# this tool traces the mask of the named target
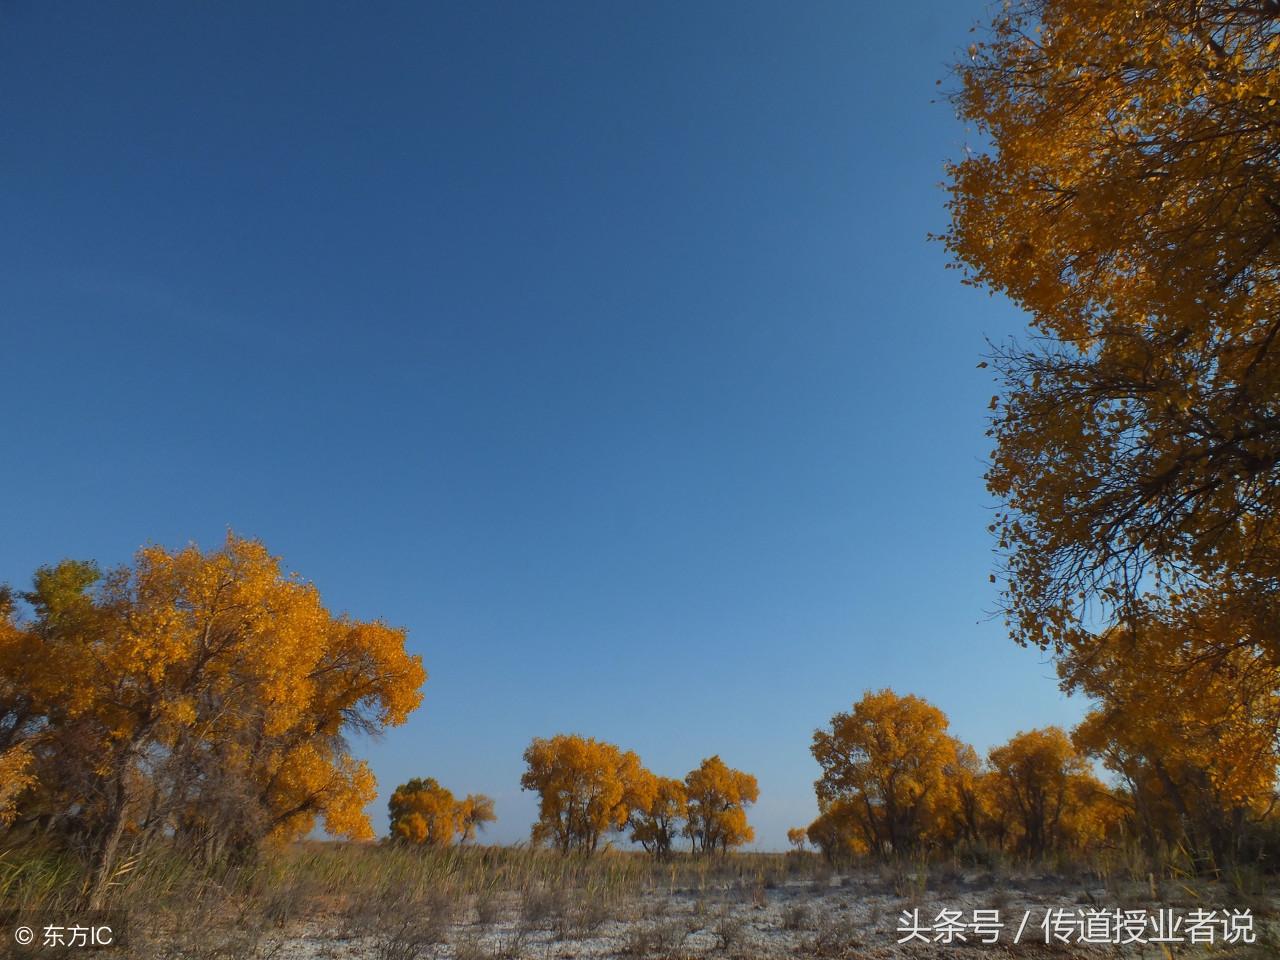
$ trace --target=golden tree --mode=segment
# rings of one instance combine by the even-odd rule
[[[1280,349],[1280,113],[1280,7],[1272,0],[1017,0],[1002,7],[987,38],[973,46],[954,102],[981,135],[981,148],[951,167],[951,227],[943,239],[974,283],[1004,294],[1030,314],[1036,337],[1029,344],[1000,347],[995,357],[1003,382],[992,430],[996,445],[987,483],[1005,505],[994,525],[1007,563],[1006,607],[1018,639],[1059,648],[1094,641],[1085,623],[1126,616],[1142,593],[1187,592],[1211,600],[1225,593],[1257,609],[1247,640],[1277,654],[1275,584],[1280,578]]]
[[[521,779],[521,788],[539,793],[539,817],[532,829],[531,837],[534,844],[547,843],[566,853],[572,850],[594,852],[605,834],[622,829],[635,809],[648,808],[655,784],[653,776],[645,771],[635,753],[621,750],[613,744],[579,736],[559,734],[551,738],[535,738],[523,754],[527,769]]]
[[[965,841],[972,845],[980,843],[988,833],[988,826],[991,816],[991,798],[990,777],[985,765],[971,745],[957,742],[955,757],[945,768],[945,774],[950,785],[952,802],[950,808],[953,825],[952,834],[956,839]]]
[[[631,840],[641,844],[645,850],[659,858],[665,858],[670,855],[674,841],[681,831],[681,825],[687,814],[687,795],[685,784],[676,779],[649,775],[653,780],[638,794],[648,800],[647,804],[633,808],[630,815],[630,822],[632,827]]]
[[[461,843],[474,840],[478,830],[484,830],[488,824],[496,821],[493,799],[483,794],[468,794],[458,805],[458,819]]]
[[[849,712],[833,715],[829,729],[819,729],[813,734],[812,753],[824,772],[815,785],[820,807],[837,809],[844,823],[856,824],[866,849],[880,853],[908,851],[945,835],[953,799],[947,773],[956,765],[957,743],[947,734],[948,722],[942,711],[917,696],[900,696],[887,688],[877,692],[868,691]]]
[[[869,850],[865,837],[862,818],[855,814],[851,801],[825,801],[819,800],[820,813],[804,832],[810,842],[819,849],[825,859],[832,862],[866,854]]]
[[[450,844],[459,830],[459,806],[452,793],[433,778],[414,778],[396,788],[388,803],[390,818],[389,827],[391,836],[412,844],[442,846]]]
[[[797,852],[803,852],[809,840],[806,827],[794,827],[787,830],[787,839],[790,846]]]
[[[685,830],[695,851],[707,853],[724,852],[753,840],[754,832],[747,820],[746,808],[758,801],[758,783],[754,776],[729,767],[716,755],[706,759],[685,777],[685,790],[687,797],[687,819]]]
[[[457,800],[452,793],[433,778],[414,778],[396,788],[389,801],[390,833],[392,837],[416,845],[447,846],[457,837],[464,841],[473,839],[476,831],[495,819],[492,800],[484,795],[468,795],[464,800]]]
[[[1133,828],[1153,855],[1161,844],[1183,845],[1201,860],[1221,866],[1237,859],[1247,825],[1267,815],[1275,804],[1280,736],[1280,670],[1272,659],[1232,630],[1234,615],[1225,608],[1222,618],[1194,629],[1166,621],[1136,621],[1103,634],[1087,656],[1077,652],[1059,662],[1060,673],[1094,700],[1095,707],[1075,731],[1074,740],[1122,778]],[[1151,669],[1153,659],[1167,668]]]
[[[420,702],[425,673],[418,657],[406,654],[404,630],[329,614],[312,585],[284,572],[262,544],[230,535],[221,549],[206,553],[193,546],[172,553],[156,546],[139,551],[132,565],[101,574],[93,565],[71,562],[38,571],[26,599],[34,612],[29,626],[0,634],[0,717],[9,747],[28,742],[36,759],[35,814],[62,825],[66,835],[88,837],[93,866],[89,902],[98,906],[126,832],[134,847],[168,834],[211,856],[249,852],[262,840],[305,835],[320,818],[331,834],[353,837],[373,836],[364,808],[376,795],[372,773],[345,748],[344,733],[372,733],[401,722]]]
[[[993,802],[1013,815],[1014,843],[1026,855],[1038,859],[1058,848],[1079,848],[1102,838],[1118,812],[1110,792],[1092,773],[1087,759],[1060,728],[1049,727],[1016,734],[1005,744],[988,752],[992,772]]]
[[[12,590],[0,585],[0,830],[9,826],[17,816],[19,800],[35,783],[31,748],[43,722],[30,693],[22,682],[23,665],[33,666],[28,660],[38,655],[35,639],[18,625]]]

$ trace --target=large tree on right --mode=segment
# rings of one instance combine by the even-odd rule
[[[942,238],[972,283],[1007,296],[1029,313],[1033,334],[1026,342],[996,345],[993,358],[1001,384],[991,430],[996,445],[986,481],[1003,504],[993,523],[1003,560],[1004,608],[1018,640],[1058,650],[1092,643],[1100,626],[1160,611],[1188,627],[1227,598],[1238,620],[1230,640],[1280,654],[1280,193],[1280,4],[1273,0],[1018,0],[1006,6],[960,68],[955,104],[980,137],[972,152],[949,168],[951,226]]]

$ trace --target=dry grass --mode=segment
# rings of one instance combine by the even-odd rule
[[[160,850],[127,864],[112,881],[110,906],[129,910],[133,946],[127,955],[144,960],[492,960],[625,957],[670,960],[796,956],[916,956],[896,946],[894,929],[901,910],[942,906],[996,907],[1010,911],[1035,906],[1251,906],[1258,915],[1269,915],[1276,896],[1275,877],[1243,869],[1215,884],[1170,870],[1158,874],[1118,859],[1085,865],[993,862],[988,867],[917,860],[836,870],[813,855],[746,854],[700,859],[685,855],[659,863],[639,853],[612,851],[592,857],[565,857],[547,850],[475,847],[428,850],[382,845],[301,843],[243,865],[198,871],[185,859]],[[83,895],[83,870],[75,860],[46,849],[0,852],[0,908],[58,917],[73,916]],[[1277,945],[1264,930],[1258,958]]]

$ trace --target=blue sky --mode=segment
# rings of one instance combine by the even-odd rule
[[[813,816],[811,731],[870,687],[918,693],[945,709],[955,732],[984,750],[1024,727],[1076,721],[1082,706],[1061,697],[1042,655],[1015,647],[995,619],[983,467],[990,372],[976,369],[985,343],[1024,326],[1009,305],[963,286],[929,233],[945,226],[942,161],[960,154],[968,135],[936,97],[982,3],[128,4],[0,2],[0,386],[7,414],[0,505],[0,580],[24,584],[35,566],[69,556],[121,563],[143,542],[218,544],[227,528],[258,537],[319,586],[331,608],[406,625],[431,674],[422,711],[376,744],[361,744],[385,791],[415,774],[497,798],[497,841],[525,838],[535,799],[518,788],[521,752],[531,736],[580,731],[635,749],[654,771],[679,776],[712,753],[759,776],[762,798],[752,818],[766,849]]]

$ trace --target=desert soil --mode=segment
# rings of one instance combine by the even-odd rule
[[[1093,910],[1170,910],[1180,915],[1232,900],[1228,896],[1212,900],[1213,892],[1182,891],[1157,902],[1138,885],[1122,896],[1103,888],[1033,877],[993,882],[989,877],[967,877],[905,897],[875,876],[837,876],[828,881],[796,880],[771,889],[731,887],[698,891],[684,890],[619,903],[584,927],[568,919],[568,899],[556,910],[537,917],[516,896],[508,894],[490,923],[481,923],[470,906],[425,934],[414,917],[379,917],[377,924],[354,925],[346,917],[312,918],[272,937],[264,954],[278,960],[593,960],[600,958],[694,958],[752,960],[783,957],[880,958],[887,960],[923,957],[1157,957],[1168,956],[1159,944],[1085,945],[1048,938],[1042,924],[1047,911],[1062,910],[1072,915]],[[922,927],[930,928],[942,910],[959,911],[960,923],[972,923],[974,911],[998,910],[1002,924],[996,943],[984,944],[971,928],[950,943],[934,929],[925,930],[933,942],[904,941],[908,932],[903,913],[918,910]],[[1172,957],[1263,957],[1274,954],[1258,944],[1224,944],[1220,934],[1212,948],[1175,944]],[[1014,938],[1027,912],[1031,912],[1017,944]]]

